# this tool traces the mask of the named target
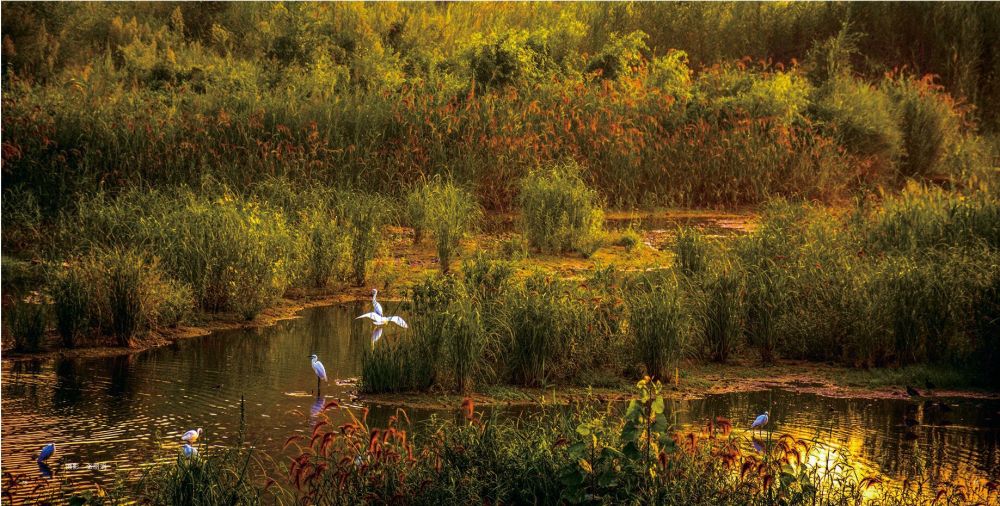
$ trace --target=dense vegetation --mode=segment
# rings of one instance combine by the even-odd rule
[[[588,402],[565,408],[548,408],[531,415],[504,417],[477,412],[470,398],[463,402],[460,416],[412,425],[404,410],[398,410],[385,427],[371,426],[365,409],[359,416],[334,401],[328,401],[310,433],[290,435],[284,446],[294,453],[286,472],[270,476],[251,459],[252,449],[237,445],[154,467],[140,485],[120,485],[108,493],[80,495],[70,501],[75,504],[111,505],[122,503],[129,497],[160,503],[200,505],[257,504],[290,500],[305,504],[454,504],[458,503],[551,504],[662,504],[713,505],[816,504],[828,505],[987,504],[996,496],[996,482],[932,484],[922,480],[892,483],[857,469],[843,447],[836,456],[817,457],[817,442],[768,431],[752,435],[736,430],[723,416],[704,421],[704,426],[684,430],[676,424],[669,401],[662,396],[660,384],[644,377],[625,407]]]
[[[774,195],[832,199],[854,188],[898,184],[901,175],[963,180],[980,167],[987,146],[971,134],[977,123],[994,128],[1000,79],[992,36],[1000,26],[996,5],[730,4],[543,5],[165,4],[5,4],[3,28],[4,73],[3,104],[5,215],[52,217],[75,206],[81,195],[131,186],[198,185],[206,173],[239,191],[269,176],[286,176],[397,194],[425,176],[444,173],[468,188],[489,208],[511,206],[520,178],[538,165],[569,158],[580,164],[585,179],[611,204],[733,205],[759,203]]]

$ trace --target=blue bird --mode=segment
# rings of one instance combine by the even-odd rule
[[[751,430],[754,429],[761,428],[767,424],[769,420],[769,412],[765,410],[765,412],[757,417],[754,421],[751,426]]]
[[[189,458],[198,456],[198,450],[194,447],[189,444],[184,444],[182,448],[182,452],[184,457]]]
[[[54,454],[55,450],[55,443],[50,443],[44,446],[41,450],[38,456],[37,461],[38,463],[42,463]]]

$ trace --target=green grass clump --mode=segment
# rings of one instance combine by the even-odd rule
[[[443,329],[442,340],[447,353],[449,369],[457,392],[465,392],[471,387],[475,375],[481,366],[480,362],[486,345],[483,322],[478,308],[470,301],[466,299],[461,299],[452,303],[448,311],[448,320]]]
[[[710,247],[700,230],[693,227],[678,227],[673,249],[675,257],[675,264],[684,275],[689,277],[703,274],[709,266]]]
[[[642,244],[642,235],[630,225],[628,228],[622,231],[616,243],[619,246],[624,247],[627,252],[632,252]]]
[[[343,218],[350,239],[351,261],[351,275],[355,286],[363,286],[367,280],[369,263],[376,257],[382,240],[382,228],[388,221],[390,209],[387,200],[375,194],[350,193],[345,195],[339,205],[339,213]]]
[[[628,300],[628,329],[636,346],[636,354],[640,362],[645,366],[646,374],[655,379],[669,378],[669,365],[675,363],[683,355],[685,334],[684,315],[679,298],[678,287],[674,282],[650,291],[642,291],[632,294]]]
[[[561,295],[562,285],[555,280],[536,274],[515,289],[508,292],[504,309],[506,317],[506,330],[509,334],[509,343],[504,353],[506,366],[512,381],[516,384],[531,386],[544,385],[549,379],[553,368],[568,342],[568,332],[572,317],[569,299]]]
[[[304,275],[310,285],[319,288],[327,287],[332,280],[340,276],[350,255],[348,238],[335,219],[328,211],[321,209],[313,209],[306,212],[302,218],[302,231],[305,236],[306,262]]]
[[[901,76],[887,83],[900,109],[903,146],[905,154],[900,164],[901,175],[911,178],[937,176],[943,175],[944,165],[948,151],[959,141],[960,132],[959,125],[961,118],[954,106],[954,101],[947,95],[940,92],[940,86],[934,84],[931,75],[920,80]]]
[[[59,271],[49,285],[52,298],[57,330],[62,338],[64,348],[74,348],[79,338],[89,329],[90,319],[90,292],[87,285],[90,281],[83,270],[75,265]]]
[[[133,339],[139,331],[149,325],[148,307],[144,307],[144,293],[143,278],[146,273],[147,263],[138,253],[118,250],[109,252],[104,258],[104,267],[107,278],[107,300],[110,317],[110,330],[116,338],[119,345],[127,347],[133,345]]]
[[[819,96],[816,102],[817,116],[830,124],[841,145],[862,156],[871,158],[880,166],[894,167],[899,158],[904,154],[904,138],[899,126],[899,112],[886,90],[856,80],[845,75],[839,75],[834,77],[817,91]]]
[[[425,232],[430,224],[430,196],[433,186],[427,182],[419,183],[407,194],[405,204],[405,210],[408,222],[414,233],[413,244],[419,244],[422,240]]]
[[[603,217],[596,192],[586,186],[580,174],[580,168],[572,162],[550,166],[532,171],[521,183],[521,189],[518,199],[525,236],[530,245],[546,253],[555,253],[574,251],[589,255],[599,247],[602,235]]]
[[[745,331],[748,342],[757,349],[763,362],[767,364],[773,363],[780,342],[780,333],[779,322],[786,303],[785,298],[787,289],[783,273],[771,268],[752,267],[747,273],[744,281],[745,293]]]
[[[726,362],[739,346],[742,333],[743,315],[743,301],[741,295],[741,276],[730,267],[709,273],[704,281],[704,290],[701,314],[704,344],[711,360],[719,362]]]
[[[46,306],[36,297],[30,297],[19,301],[5,308],[6,318],[10,333],[15,344],[15,350],[23,352],[40,352],[46,326]]]
[[[450,271],[451,258],[459,251],[460,242],[473,228],[477,222],[480,214],[480,209],[473,196],[450,181],[434,183],[426,192],[427,220],[425,227],[433,233],[438,254],[439,265],[442,272],[446,274]]]

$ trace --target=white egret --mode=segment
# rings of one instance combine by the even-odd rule
[[[371,343],[373,347],[377,341],[381,338],[385,327],[375,327],[372,334],[371,339]]]
[[[399,316],[394,316],[386,317],[372,312],[359,315],[356,319],[368,318],[377,326],[383,326],[389,323],[395,324],[403,328],[408,328],[408,324]]]
[[[767,424],[769,420],[769,412],[765,410],[765,412],[757,417],[754,421],[751,426],[751,430],[754,429],[761,428]]]
[[[38,456],[37,461],[40,465],[42,463],[54,454],[55,450],[55,443],[49,443],[42,448]]]
[[[193,429],[186,432],[181,436],[181,440],[185,441],[188,443],[196,443],[201,436],[203,432],[202,428],[196,428],[198,429]]]
[[[189,444],[184,444],[182,448],[182,452],[185,458],[198,457],[198,450],[194,447]]]
[[[372,290],[372,300],[373,312],[380,316],[384,315],[383,314],[383,310],[380,304],[376,299],[378,290],[374,288]]]
[[[317,396],[319,396],[320,388],[320,380],[324,381],[328,383],[328,379],[327,374],[323,365],[318,359],[317,355],[314,354],[310,356],[312,368],[317,376]]]

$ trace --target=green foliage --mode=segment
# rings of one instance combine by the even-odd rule
[[[424,182],[418,184],[407,194],[405,208],[409,224],[414,232],[414,244],[419,244],[424,236],[424,232],[430,224],[429,204],[430,200],[430,195],[432,187],[429,183]]]
[[[679,298],[679,290],[674,282],[648,292],[638,291],[630,296],[628,302],[628,329],[634,339],[639,362],[645,366],[647,375],[655,379],[669,378],[668,366],[674,363],[683,355],[684,347],[685,331],[683,311]]]
[[[56,327],[63,340],[63,346],[67,348],[73,348],[81,335],[89,329],[90,315],[88,310],[90,306],[90,294],[88,288],[89,280],[83,271],[79,266],[70,266],[55,274],[54,278],[50,284],[50,288],[56,322]]]
[[[838,76],[829,81],[819,89],[815,105],[817,117],[828,123],[842,146],[864,157],[870,157],[883,166],[894,166],[895,162],[904,154],[904,138],[899,126],[899,112],[888,93],[884,90],[846,76]]]
[[[457,392],[465,392],[470,388],[484,350],[484,330],[482,320],[478,308],[466,299],[455,300],[449,308],[447,324],[443,326],[442,342],[447,350],[448,364]]]
[[[927,177],[941,175],[945,158],[952,147],[959,141],[960,133],[959,125],[961,118],[949,96],[941,92],[940,87],[935,85],[929,76],[919,80],[902,76],[888,84],[901,112],[901,126],[905,155],[900,165],[902,175],[906,177]]]
[[[616,244],[625,248],[628,253],[633,251],[642,244],[642,238],[638,231],[636,231],[631,225],[623,231],[622,231]]]
[[[646,42],[648,35],[641,31],[635,31],[625,35],[612,33],[607,44],[601,50],[591,61],[587,68],[587,72],[600,72],[600,78],[614,80],[620,77],[629,76],[638,65],[642,62],[643,54],[649,50]]]
[[[741,294],[741,276],[730,267],[708,272],[704,282],[704,299],[701,317],[704,335],[703,339],[710,358],[718,362],[726,362],[739,346],[743,321],[743,302]]]
[[[659,88],[679,101],[685,102],[692,98],[692,81],[691,76],[692,72],[689,67],[688,54],[684,51],[671,49],[662,57],[654,58],[650,64],[650,84]]]
[[[331,281],[339,276],[344,269],[344,264],[350,255],[348,239],[334,217],[328,212],[317,209],[309,210],[301,219],[303,231],[306,237],[305,243],[307,261],[306,259],[305,275],[311,285],[320,288],[328,286]]]
[[[501,87],[536,80],[540,75],[541,69],[545,66],[543,50],[527,31],[510,29],[505,32],[491,35],[480,41],[474,42],[468,54],[469,64],[475,82],[485,86],[494,86]]]
[[[15,350],[23,352],[35,352],[40,351],[46,327],[46,306],[36,297],[30,297],[13,304],[5,309],[6,315],[5,319],[9,321],[9,330],[15,344]]]
[[[514,268],[511,262],[492,258],[487,254],[480,251],[467,260],[463,261],[462,268],[463,281],[467,293],[480,301],[485,302],[496,300],[509,289],[513,282]]]
[[[351,259],[351,273],[355,286],[363,286],[367,280],[369,262],[377,255],[382,239],[382,228],[388,220],[388,202],[383,198],[374,194],[348,193],[340,203],[339,212],[342,217],[350,239]]]
[[[787,289],[784,285],[785,279],[783,274],[767,267],[749,267],[744,283],[745,291],[745,332],[749,343],[757,348],[762,361],[767,364],[773,363],[779,346],[780,330],[778,324],[786,304],[784,297]]]
[[[127,347],[133,345],[133,339],[139,331],[149,326],[149,308],[144,306],[144,276],[147,271],[147,262],[138,254],[131,251],[114,250],[105,254],[103,268],[107,278],[107,300],[110,317],[110,330],[116,338],[119,345]]]
[[[706,272],[709,262],[710,247],[700,230],[694,227],[679,227],[673,247],[675,263],[680,272],[689,277],[698,276]]]
[[[562,288],[559,283],[540,274],[536,274],[527,280],[524,286],[510,291],[504,306],[506,312],[510,344],[504,355],[511,378],[515,384],[533,386],[544,385],[552,373],[551,369],[567,343],[567,335],[571,319],[568,299],[560,294]]]
[[[576,250],[587,256],[598,248],[602,235],[603,213],[599,207],[597,193],[587,187],[580,175],[580,169],[575,163],[571,162],[551,166],[533,171],[522,181],[519,199],[525,236],[530,245],[544,252],[556,253]]]
[[[460,242],[475,225],[480,215],[480,209],[473,196],[450,182],[435,182],[426,192],[425,199],[427,223],[427,228],[433,232],[437,249],[440,269],[444,273],[448,273],[450,269],[451,258],[459,250]]]

